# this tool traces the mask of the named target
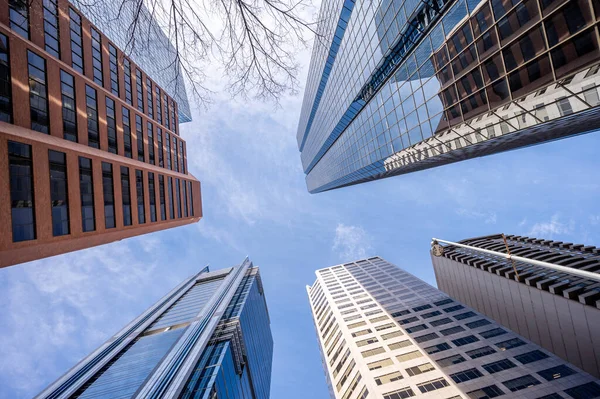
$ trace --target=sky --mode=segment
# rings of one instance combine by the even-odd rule
[[[435,286],[429,251],[432,236],[453,241],[493,233],[516,234],[595,245],[600,245],[600,184],[598,180],[600,133],[595,133],[313,195],[307,192],[296,142],[296,132],[303,93],[283,97],[280,108],[250,100],[233,100],[226,94],[217,93],[209,110],[194,110],[193,122],[180,126],[182,135],[187,141],[189,169],[202,183],[203,219],[198,223],[0,270],[0,398],[31,398],[183,280],[208,264],[214,270],[238,264],[247,256],[260,267],[275,340],[271,395],[275,399],[328,399],[328,395],[305,287],[315,282],[314,270],[376,254]],[[309,56],[307,51],[300,58],[304,66],[300,81],[305,81]]]

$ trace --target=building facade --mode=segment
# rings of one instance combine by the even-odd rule
[[[574,0],[436,0],[428,2],[383,0],[372,2],[347,0],[343,2],[323,1],[321,8],[317,39],[314,46],[297,134],[308,190],[313,193],[423,169],[591,131],[600,127],[598,77],[600,57],[598,27],[600,6],[596,1]]]
[[[111,242],[146,233],[197,222],[202,217],[200,182],[188,172],[186,143],[179,135],[178,103],[138,65],[118,48],[116,44],[66,0],[9,0],[0,3],[0,156],[0,221],[0,267],[33,260]]]
[[[238,266],[209,272],[208,267],[184,281],[159,301],[43,391],[35,398],[126,398],[269,399],[273,346],[268,311],[258,268],[247,259]]]
[[[438,287],[449,295],[549,351],[600,379],[600,283],[595,281],[515,261],[514,269],[511,262],[503,258],[453,246],[445,246],[443,256],[432,258]],[[507,244],[511,254],[563,266],[594,272],[600,271],[600,248],[564,242],[508,235],[506,245],[501,234],[462,240],[461,244],[506,253]]]
[[[600,384],[597,379],[499,324],[462,304],[410,274],[378,257],[374,257],[318,270],[316,282],[307,289],[323,361],[332,398],[341,399],[371,398],[394,399],[414,397],[445,399],[471,398],[478,399],[501,397],[512,398],[551,399],[562,398],[585,399],[600,397]]]

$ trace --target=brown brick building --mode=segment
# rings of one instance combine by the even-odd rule
[[[66,0],[0,0],[0,268],[199,221],[202,216],[200,182],[188,172],[186,142],[179,137],[177,103]]]

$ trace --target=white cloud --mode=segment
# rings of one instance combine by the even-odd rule
[[[349,261],[364,258],[368,256],[369,252],[373,250],[371,243],[371,238],[363,228],[359,226],[349,226],[339,223],[336,228],[332,250],[337,253],[337,254],[342,261]]]
[[[573,233],[575,228],[575,223],[572,219],[565,223],[560,220],[560,214],[554,214],[549,221],[535,223],[532,227],[528,233],[529,236],[539,238],[551,239],[558,235],[569,235]]]
[[[486,224],[496,224],[497,220],[497,216],[495,212],[483,212],[462,208],[456,209],[456,214],[471,219],[475,219],[483,221]]]

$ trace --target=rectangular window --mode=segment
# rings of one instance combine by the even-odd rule
[[[443,314],[439,311],[432,311],[434,312],[425,313],[420,316],[425,319],[437,316]]]
[[[167,163],[167,168],[171,170],[172,170],[171,159],[171,153],[170,140],[170,136],[169,134],[165,132],[166,153]]]
[[[402,362],[418,358],[423,356],[423,354],[419,351],[418,350],[416,351],[408,352],[408,353],[396,356],[399,362]]]
[[[415,396],[415,395],[411,388],[410,387],[406,387],[399,390],[396,390],[392,392],[385,393],[384,395],[384,399],[403,399]]]
[[[144,162],[145,161],[144,140],[142,123],[142,119],[140,115],[136,114],[135,113],[136,125],[137,146],[138,154],[138,160],[142,162]]]
[[[162,129],[157,127],[158,152],[158,159],[159,165],[157,166],[164,167],[163,152],[164,151],[163,146],[162,133]],[[151,125],[152,125],[149,121],[148,123],[148,130],[152,129]]]
[[[402,325],[408,324],[419,320],[419,318],[417,317],[408,317],[410,318],[403,319],[398,321],[399,324]]]
[[[403,332],[399,330],[397,331],[386,334],[383,334],[382,337],[385,340],[400,336],[405,335],[402,333]]]
[[[154,118],[153,113],[153,107],[154,109],[153,100],[153,96],[152,83],[150,79],[146,77],[146,88],[147,96],[148,110],[148,114],[149,118],[153,119]]]
[[[138,218],[138,222],[141,224],[145,223],[145,204],[143,180],[143,173],[140,169],[135,171],[136,177],[136,186],[137,202]]]
[[[408,368],[405,370],[409,376],[414,376],[418,375],[435,370],[435,367],[430,363],[426,363],[420,365]]]
[[[190,202],[190,216],[194,217],[194,206],[193,193],[193,189],[192,182],[188,182],[189,186]]]
[[[466,319],[471,317],[475,317],[476,315],[474,312],[470,311],[468,312],[467,312],[455,315],[455,319],[460,320]]]
[[[98,118],[97,103],[96,90],[86,84],[86,106],[87,120],[88,142],[88,146],[95,148],[99,148],[99,131]]]
[[[175,217],[175,205],[173,199],[173,186],[172,177],[168,177],[168,193],[170,204],[170,219],[174,219]]]
[[[106,96],[106,104],[107,126],[108,148],[109,152],[116,154],[118,153],[117,139],[116,128],[116,122],[115,101],[110,98],[111,97]]]
[[[448,313],[456,311],[464,308],[464,306],[460,305],[456,305],[451,307],[443,309],[444,312]]]
[[[472,359],[474,359],[486,356],[497,352],[492,348],[488,346],[487,346],[480,348],[465,352]]]
[[[156,95],[156,108],[157,106],[156,113],[157,113],[156,120],[157,120],[159,124],[163,125],[162,119],[162,115],[161,96],[161,91],[159,87],[155,87]]]
[[[391,316],[395,318],[395,317],[399,317],[410,313],[410,311],[408,310],[403,310],[391,314]]]
[[[476,390],[468,392],[467,395],[472,399],[481,399],[494,398],[505,394],[503,391],[495,385],[491,385],[489,386],[480,388]]]
[[[49,134],[48,100],[47,93],[46,63],[45,59],[27,49],[28,63],[29,85],[30,113],[31,119],[31,129],[43,133]]]
[[[385,352],[385,349],[381,347],[377,348],[376,348],[369,350],[361,352],[361,353],[364,358],[374,356]]]
[[[184,211],[184,216],[187,217],[189,216],[188,211],[188,205],[187,186],[187,181],[183,180],[183,193]]]
[[[131,205],[131,193],[130,189],[129,168],[127,167],[121,166],[121,182],[122,194],[123,216],[123,220],[124,226],[129,226],[132,224]]]
[[[518,347],[526,344],[526,343],[518,338],[514,338],[509,340],[497,343],[496,344],[497,347],[502,351],[503,351]]]
[[[543,352],[539,350],[535,350],[530,352],[524,353],[520,355],[516,355],[515,358],[518,361],[523,364],[527,364],[548,358],[549,356]]]
[[[147,125],[148,145],[149,163],[154,165],[155,163],[155,158],[154,139],[153,124],[150,122],[148,122]]]
[[[185,165],[184,146],[183,141],[180,140],[179,143],[179,157],[181,165],[181,172],[185,174],[186,173],[185,166]]]
[[[64,139],[75,142],[78,142],[77,127],[77,116],[75,94],[74,80],[73,76],[62,70],[60,71],[61,81],[62,114],[63,124],[63,135]]]
[[[440,329],[440,333],[445,336],[453,335],[454,334],[465,331],[465,329],[461,326],[456,326],[454,327],[449,328],[441,330]]]
[[[453,301],[454,300],[448,298],[437,302],[434,302],[434,305],[439,306],[441,306],[452,303]]]
[[[12,228],[13,242],[17,242],[36,239],[36,228],[34,202],[33,171],[32,162],[32,149],[30,145],[8,141],[8,152],[10,183]]]
[[[52,225],[53,236],[59,236],[70,234],[69,221],[68,190],[66,157],[66,153],[48,150],[49,158],[50,185],[51,203]]]
[[[403,379],[403,378],[402,374],[398,371],[396,371],[391,373],[380,376],[375,378],[375,381],[377,385],[382,385],[388,383],[389,383]]]
[[[104,211],[105,215],[105,226],[107,229],[114,228],[116,224],[115,209],[114,189],[113,170],[112,164],[106,162],[102,162],[103,190]]]
[[[9,0],[9,8],[10,28],[15,32],[24,38],[29,40],[29,4],[28,0]]]
[[[122,117],[123,131],[124,151],[124,155],[127,157],[132,158],[132,150],[131,135],[130,118],[130,114],[129,109],[123,106],[122,109]]]
[[[585,399],[592,398],[600,396],[600,385],[595,382],[591,382],[576,386],[572,388],[566,389],[565,392],[573,398],[576,399]]]
[[[156,197],[155,182],[154,173],[148,171],[149,198],[151,223],[152,222],[156,222],[157,220],[156,203]]]
[[[165,113],[165,125],[168,129],[170,127],[169,112],[169,104],[167,94],[163,92],[164,105]]]
[[[439,338],[438,334],[434,332],[434,333],[427,334],[416,337],[414,337],[414,340],[419,343],[426,342],[434,339]]]
[[[44,31],[45,50],[58,59],[60,59],[59,31],[58,14],[58,9],[57,0],[48,0],[43,1]]]
[[[516,364],[515,364],[511,361],[507,359],[503,359],[498,361],[487,364],[482,366],[487,372],[491,374],[516,367]]]
[[[470,369],[451,374],[450,373],[450,378],[456,383],[460,383],[475,379],[476,379],[483,376],[483,375],[478,369],[474,368],[473,368],[471,369]]]
[[[521,377],[520,377],[503,382],[503,383],[510,391],[514,392],[528,388],[537,385],[542,384],[536,379],[530,375],[526,375]]]
[[[412,344],[409,340],[405,340],[399,342],[393,343],[389,345],[388,346],[390,350],[393,350],[402,348],[407,347],[412,345]]]
[[[450,323],[454,322],[453,321],[453,320],[449,318],[443,318],[441,319],[435,320],[430,322],[431,325],[434,326],[438,326]]]
[[[438,365],[442,367],[447,367],[467,361],[466,360],[462,355],[458,354],[457,354],[455,355],[437,360]]]
[[[90,28],[91,32],[92,55],[93,77],[94,82],[103,87],[103,76],[102,53],[102,44],[101,34],[94,28],[92,27]]]
[[[109,66],[110,70],[111,92],[118,97],[119,95],[119,91],[118,68],[118,56],[117,49],[113,45],[109,43],[108,45],[109,49]]]
[[[468,335],[470,336],[463,337],[458,339],[452,340],[452,344],[453,343],[457,346],[461,346],[469,344],[474,342],[478,342],[479,340],[478,338],[473,335]]]
[[[423,330],[428,329],[428,326],[424,324],[420,324],[409,328],[405,328],[408,333],[413,333],[418,332]]]
[[[425,393],[444,388],[445,387],[449,386],[449,383],[443,378],[439,378],[434,380],[433,380],[423,383],[417,385],[417,388],[422,392],[420,393]]]
[[[125,58],[123,60],[124,75],[125,93],[125,100],[128,104],[133,105],[132,102],[132,92],[131,69],[131,64],[129,59]]]
[[[175,114],[175,103],[173,100],[171,103],[171,130],[175,133],[177,134],[177,126]]]
[[[81,16],[75,12],[72,8],[69,8],[70,24],[70,42],[71,48],[72,68],[79,72],[83,74],[84,70],[83,48],[82,41],[82,31]]]
[[[82,227],[83,232],[95,231],[94,189],[93,185],[92,162],[90,158],[79,157],[80,190],[81,205]]]
[[[180,179],[176,178],[175,180],[176,184],[176,202],[177,208],[178,218],[182,218],[182,213],[181,198],[181,194]]]
[[[548,381],[552,381],[553,380],[558,379],[569,376],[575,374],[575,371],[563,364],[564,365],[560,365],[537,372],[540,376]],[[512,367],[517,367],[513,363]]]
[[[414,312],[418,312],[424,310],[430,309],[432,306],[428,304],[424,305],[412,308],[412,309]]]
[[[362,340],[356,342],[357,346],[360,347],[374,343],[379,342],[377,338],[376,337],[373,337],[369,338]]]
[[[491,322],[485,319],[482,319],[467,323],[466,322],[466,326],[472,329],[487,325],[491,324]]]
[[[12,101],[10,67],[9,58],[8,37],[0,33],[0,121],[11,123],[12,121]]]
[[[173,144],[174,156],[174,161],[175,171],[179,172],[179,160],[178,149],[177,140],[175,136],[176,135],[172,135]]]
[[[483,338],[487,338],[486,339],[505,334],[507,333],[506,331],[500,328],[497,328],[482,332],[480,334]]]
[[[164,177],[163,175],[159,175],[159,201],[160,208],[161,220],[166,220],[166,211],[165,192]]]
[[[370,363],[368,363],[367,367],[368,365],[369,370],[374,370],[393,365],[393,363],[391,359],[384,359],[382,360]]]
[[[136,67],[136,80],[137,102],[137,107],[139,111],[143,113],[144,112],[144,108],[143,87],[143,81],[142,72],[138,69]]]

